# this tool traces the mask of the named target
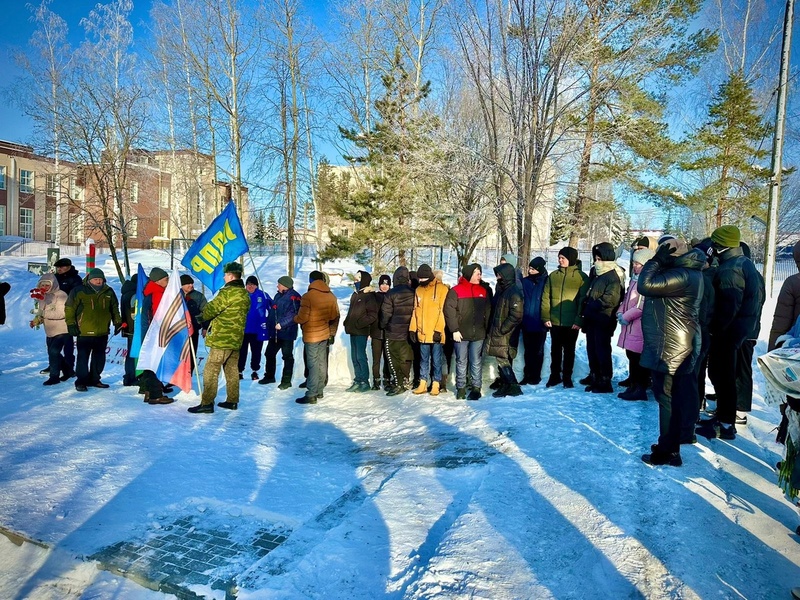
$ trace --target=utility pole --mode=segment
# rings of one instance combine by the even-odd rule
[[[764,273],[766,297],[770,299],[773,289],[774,268],[781,185],[783,144],[784,140],[787,86],[790,57],[793,16],[794,0],[787,0],[786,4],[782,48],[778,89],[776,105],[776,114],[771,165],[771,174],[769,186],[769,209],[767,223],[767,236],[764,261]]]

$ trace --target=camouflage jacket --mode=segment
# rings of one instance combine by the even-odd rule
[[[207,303],[199,318],[201,322],[210,323],[209,331],[205,342],[207,347],[212,348],[233,350],[241,347],[247,315],[250,307],[250,297],[241,279],[236,279],[226,284],[212,300]]]

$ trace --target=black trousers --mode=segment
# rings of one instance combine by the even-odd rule
[[[62,372],[67,375],[73,368],[67,362],[63,354],[68,343],[71,349],[73,344],[73,339],[70,334],[66,333],[46,338],[46,344],[48,353],[49,371],[49,375],[50,379],[58,379]]]
[[[659,424],[660,434],[658,440],[658,447],[667,452],[679,452],[681,439],[685,424],[686,415],[692,410],[694,402],[691,389],[696,386],[696,374],[693,369],[685,373],[671,375],[667,373],[652,372],[653,390],[654,395],[659,404]]]
[[[293,352],[295,340],[273,338],[268,341],[265,353],[265,377],[271,379],[275,378],[277,363],[276,358],[279,351],[282,353],[283,366],[281,383],[291,383],[294,365],[294,359]]]
[[[411,345],[405,340],[385,340],[392,382],[395,385],[407,385],[411,373],[411,369],[414,358],[414,353]]]
[[[538,332],[527,332],[523,330],[522,335],[524,347],[524,366],[523,373],[524,379],[530,382],[536,382],[540,381],[544,355],[544,349],[547,333],[546,331]]]
[[[562,377],[564,379],[571,378],[573,373],[575,358],[575,351],[579,330],[561,326],[553,326],[550,331],[551,339],[551,375]]]
[[[89,386],[100,382],[102,373],[106,362],[106,350],[108,342],[108,335],[102,336],[77,336],[76,385],[84,385]]]
[[[752,361],[754,350],[756,344],[756,340],[745,340],[738,350],[737,357],[737,370],[735,375],[737,398],[737,411],[750,412],[752,407],[753,382],[752,371]]]
[[[734,424],[735,420],[737,404],[737,388],[735,376],[738,368],[739,349],[735,343],[730,340],[726,340],[715,335],[712,339],[709,355],[709,375],[714,386],[717,398],[717,411],[716,415],[720,422],[727,424]]]
[[[631,384],[631,387],[638,387],[645,388],[649,385],[650,379],[650,370],[641,366],[640,362],[641,358],[641,354],[630,350],[626,350],[626,355],[629,361],[629,375]]]
[[[388,355],[386,350],[386,346],[383,339],[379,339],[371,338],[372,358],[372,376],[374,381],[376,382],[381,380],[381,362],[383,362],[383,379],[385,385],[391,380],[391,373],[388,362]]]
[[[251,354],[250,365],[252,371],[256,372],[260,369],[260,365],[263,346],[263,340],[258,339],[259,334],[255,333],[245,333],[239,354],[238,363],[239,374],[243,372],[247,361],[248,350]]]
[[[587,351],[588,359],[590,370],[595,376],[605,378],[610,380],[613,375],[612,350],[611,343],[612,335],[605,326],[590,326],[585,328]]]

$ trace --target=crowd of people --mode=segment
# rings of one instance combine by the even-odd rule
[[[521,396],[523,386],[541,385],[546,339],[550,336],[550,366],[544,386],[572,388],[578,336],[584,333],[589,374],[578,382],[590,394],[613,394],[612,338],[619,326],[618,344],[625,352],[630,367],[617,396],[626,401],[643,401],[652,393],[659,405],[660,436],[643,460],[652,464],[681,465],[680,444],[695,443],[697,434],[735,440],[737,424],[745,424],[752,398],[752,359],[764,297],[764,284],[735,225],[717,228],[708,238],[687,243],[670,235],[638,238],[632,245],[629,269],[619,267],[617,250],[607,241],[592,246],[592,263],[585,273],[577,249],[567,246],[558,251],[558,267],[549,274],[544,257],[534,257],[523,274],[510,253],[494,269],[495,287],[483,280],[483,267],[475,263],[464,266],[455,286],[444,284],[443,273],[424,263],[414,271],[402,266],[376,279],[367,271],[358,271],[343,326],[349,341],[353,378],[347,393],[383,391],[390,397],[406,392],[438,396],[452,387],[457,399],[478,400],[483,396],[484,361],[490,356],[496,363],[498,376],[490,385],[493,397]],[[240,384],[249,362],[250,379],[285,390],[292,387],[295,342],[302,331],[305,392],[296,402],[311,405],[324,398],[330,349],[340,324],[339,308],[325,272],[312,271],[306,293],[296,292],[291,275],[279,277],[274,297],[262,289],[255,274],[243,279],[243,265],[233,262],[224,266],[225,284],[211,301],[198,291],[191,276],[182,274],[180,283],[193,326],[192,342],[195,352],[201,334],[207,349],[201,403],[188,409],[193,413],[213,413],[220,370],[226,378],[226,399],[216,406],[237,410]],[[147,330],[169,281],[167,272],[157,266],[150,270],[141,307],[136,305],[137,275],[122,284],[121,303],[100,269],[90,269],[82,279],[66,257],[55,263],[55,272],[42,276],[34,295],[41,301],[31,326],[45,325],[48,359],[46,386],[74,378],[77,391],[109,387],[101,380],[109,335],[122,332],[130,351],[136,323]],[[171,387],[151,371],[137,372],[134,358],[127,356],[123,385],[136,385],[148,404],[169,404]],[[772,341],[793,325],[800,307],[796,302],[791,317],[776,318]],[[514,369],[521,339],[524,350],[521,367]],[[276,380],[278,352],[283,357],[280,378]],[[714,390],[706,395],[706,371]]]

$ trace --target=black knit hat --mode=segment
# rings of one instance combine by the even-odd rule
[[[530,260],[529,267],[541,272],[545,269],[546,265],[546,260],[542,257],[538,256]]]
[[[592,247],[592,254],[593,258],[598,258],[603,261],[613,261],[616,257],[614,246],[608,242],[602,242]]]
[[[385,284],[390,286],[391,288],[391,278],[388,274],[384,274],[379,277],[379,286]]]
[[[256,286],[257,287],[259,286],[259,282],[256,276],[252,275],[247,277],[246,281],[246,285],[250,285],[251,284]]]
[[[365,271],[359,271],[360,275],[359,285],[359,289],[363,289],[367,287],[371,284],[372,278],[371,274]]]
[[[425,279],[429,280],[433,278],[433,273],[432,269],[429,265],[424,263],[418,267],[417,272],[417,277],[421,280]]]
[[[578,259],[578,252],[575,248],[567,246],[561,249],[558,254],[562,256],[567,259],[569,266],[574,266]]]
[[[471,280],[471,279],[476,269],[482,273],[483,272],[481,265],[477,263],[472,263],[464,267],[462,271],[462,275],[467,281]]]
[[[650,240],[651,239],[646,236],[642,236],[634,241],[632,245],[632,247],[640,247],[649,248],[650,244]]]
[[[311,283],[315,281],[322,281],[326,280],[324,275],[321,271],[315,270],[309,273],[309,283]]]
[[[194,280],[191,276],[187,274],[183,274],[182,276],[181,274],[180,281],[181,285],[193,284]]]

